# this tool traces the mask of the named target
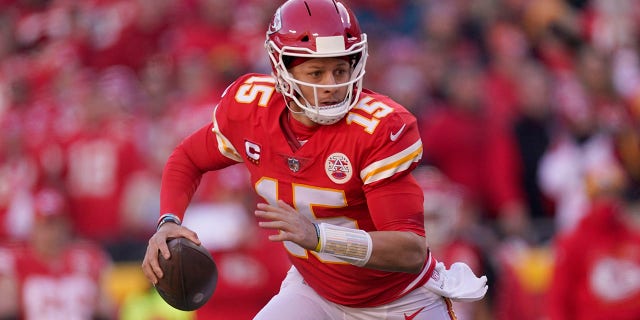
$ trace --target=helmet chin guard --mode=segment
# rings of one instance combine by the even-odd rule
[[[314,122],[325,125],[336,123],[345,116],[358,101],[361,91],[367,56],[367,42],[366,35],[361,32],[356,18],[349,8],[340,2],[332,0],[311,1],[297,0],[288,0],[276,12],[270,23],[266,36],[265,46],[267,50],[277,84],[277,88],[289,101],[293,101]],[[320,85],[306,82],[295,79],[288,70],[285,57],[298,57],[310,59],[314,58],[349,57],[351,69],[351,78],[346,82],[333,85]],[[347,93],[343,101],[332,105],[321,105],[318,100],[318,91],[324,88],[346,88]],[[314,101],[308,101],[302,94],[300,86],[311,87],[314,91]]]

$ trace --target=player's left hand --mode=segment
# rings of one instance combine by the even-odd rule
[[[258,224],[261,228],[278,230],[279,234],[270,235],[268,240],[275,241],[290,241],[295,243],[306,249],[314,250],[318,241],[314,225],[310,220],[282,200],[278,200],[277,206],[261,203],[258,204],[255,213],[256,217],[267,221],[260,221]]]

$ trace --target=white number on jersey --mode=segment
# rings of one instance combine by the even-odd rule
[[[380,121],[380,119],[387,116],[394,111],[392,108],[380,101],[373,101],[373,97],[366,96],[360,100],[358,104],[353,108],[364,111],[371,116],[370,119],[358,113],[350,112],[347,117],[347,124],[356,123],[364,127],[365,131],[371,135],[375,130]]]
[[[258,105],[262,107],[266,107],[268,102],[275,91],[275,87],[273,85],[276,81],[270,77],[258,77],[254,76],[247,79],[238,89],[235,96],[235,100],[240,103],[248,104],[259,98]]]
[[[345,217],[317,218],[314,213],[314,208],[318,207],[331,208],[339,208],[347,206],[346,196],[342,190],[323,188],[307,185],[297,184],[293,184],[293,207],[308,218],[311,222],[316,223],[324,222],[345,227],[357,229],[357,221]],[[278,180],[268,177],[264,177],[256,183],[256,192],[271,205],[276,205],[279,198],[278,194]],[[291,255],[301,258],[307,258],[309,252],[317,256],[319,260],[323,262],[340,263],[344,264],[345,262],[327,254],[321,254],[314,251],[307,250],[296,244],[289,241],[285,241],[284,246]]]

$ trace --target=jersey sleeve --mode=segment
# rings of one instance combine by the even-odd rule
[[[201,128],[183,140],[174,150],[170,156],[163,170],[160,199],[160,215],[169,213],[177,215],[182,220],[185,211],[194,195],[204,173],[209,171],[218,170],[242,161],[233,155],[235,150],[227,139],[221,133],[217,123],[225,122],[226,115],[223,106],[227,104],[224,96],[214,110],[213,122]]]
[[[390,179],[395,179],[399,177],[410,173],[418,164],[422,157],[422,153],[423,149],[415,117],[403,108],[400,108],[380,120],[380,123],[374,132],[371,138],[372,143],[368,144],[366,148],[363,152],[365,154],[364,161],[361,165],[360,177],[363,182],[365,190],[376,186],[377,184],[384,183]]]
[[[415,117],[405,109],[389,99],[380,96],[381,102],[392,107],[394,111],[381,118],[378,126],[371,136],[371,142],[362,153],[366,155],[361,165],[360,176],[363,183],[369,210],[377,230],[410,231],[424,237],[424,215],[423,204],[424,198],[422,190],[410,173],[418,164],[422,156],[422,145]]]
[[[263,99],[267,100],[275,89],[272,85],[275,81],[272,77],[258,74],[248,74],[240,77],[225,90],[213,112],[212,122],[208,125],[201,128],[185,139],[173,152],[164,168],[161,189],[161,214],[173,213],[182,219],[185,211],[191,200],[200,182],[202,176],[205,172],[218,170],[243,161],[234,144],[241,140],[243,130],[248,126],[248,121],[254,111],[245,100],[258,100],[258,106]]]
[[[403,175],[397,179],[392,180],[387,183],[371,189],[367,194],[367,204],[374,224],[377,230],[396,231],[409,231],[417,234],[421,236],[425,236],[424,220],[424,197],[421,189],[415,180],[412,175]]]
[[[219,104],[216,107],[213,117],[213,131],[217,144],[218,152],[232,161],[243,162],[243,158],[237,150],[244,151],[244,139],[246,132],[249,128],[261,126],[262,113],[258,110],[264,110],[275,92],[275,78],[266,75],[252,73],[240,77],[226,89]]]

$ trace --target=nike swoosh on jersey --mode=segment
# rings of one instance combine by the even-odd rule
[[[425,310],[425,307],[423,307],[421,308],[414,313],[410,315],[404,314],[405,320],[411,320],[415,318],[424,308]]]
[[[406,126],[406,124],[402,124],[404,125],[395,133],[390,133],[390,140],[392,141],[396,141],[400,135],[401,135],[404,130]]]

